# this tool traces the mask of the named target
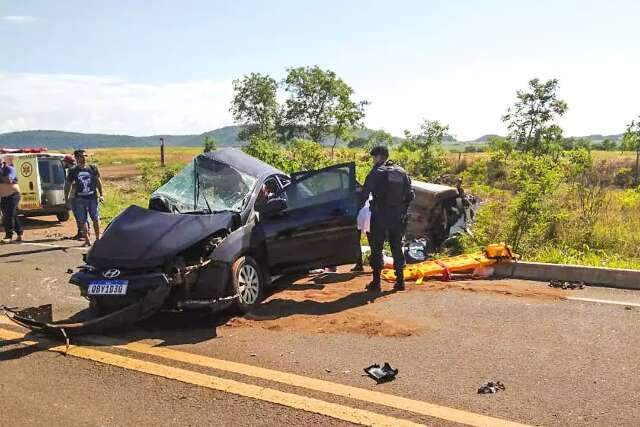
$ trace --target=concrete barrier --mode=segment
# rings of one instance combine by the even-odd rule
[[[533,262],[503,262],[495,265],[495,276],[504,278],[508,277],[527,280],[542,281],[549,281],[553,280],[573,282],[583,282],[586,284],[609,287],[628,289],[640,290],[640,270],[615,269],[584,266],[537,263]]]

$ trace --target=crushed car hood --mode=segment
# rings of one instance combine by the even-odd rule
[[[114,219],[105,232],[101,239],[97,241],[87,255],[87,263],[98,268],[108,268],[115,267],[125,269],[137,269],[157,267],[166,263],[178,254],[218,231],[231,228],[234,222],[234,214],[230,212],[211,214],[179,214],[165,213],[134,206],[130,206]]]

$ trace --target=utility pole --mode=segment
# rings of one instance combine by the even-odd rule
[[[164,138],[162,137],[160,137],[160,155],[161,167],[164,167],[165,165],[165,151]]]

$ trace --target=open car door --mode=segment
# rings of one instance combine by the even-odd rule
[[[269,266],[272,273],[301,271],[356,262],[360,258],[359,239],[356,220],[358,209],[358,203],[356,196],[355,164],[347,163],[301,174],[294,174],[291,183],[275,196],[286,201],[286,208],[280,212],[262,217],[261,224],[264,235]]]

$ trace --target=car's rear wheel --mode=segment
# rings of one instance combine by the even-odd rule
[[[232,280],[234,291],[239,295],[235,303],[235,307],[242,312],[246,313],[250,311],[258,305],[262,299],[264,286],[264,278],[260,266],[252,257],[244,256],[235,261],[232,267]]]

